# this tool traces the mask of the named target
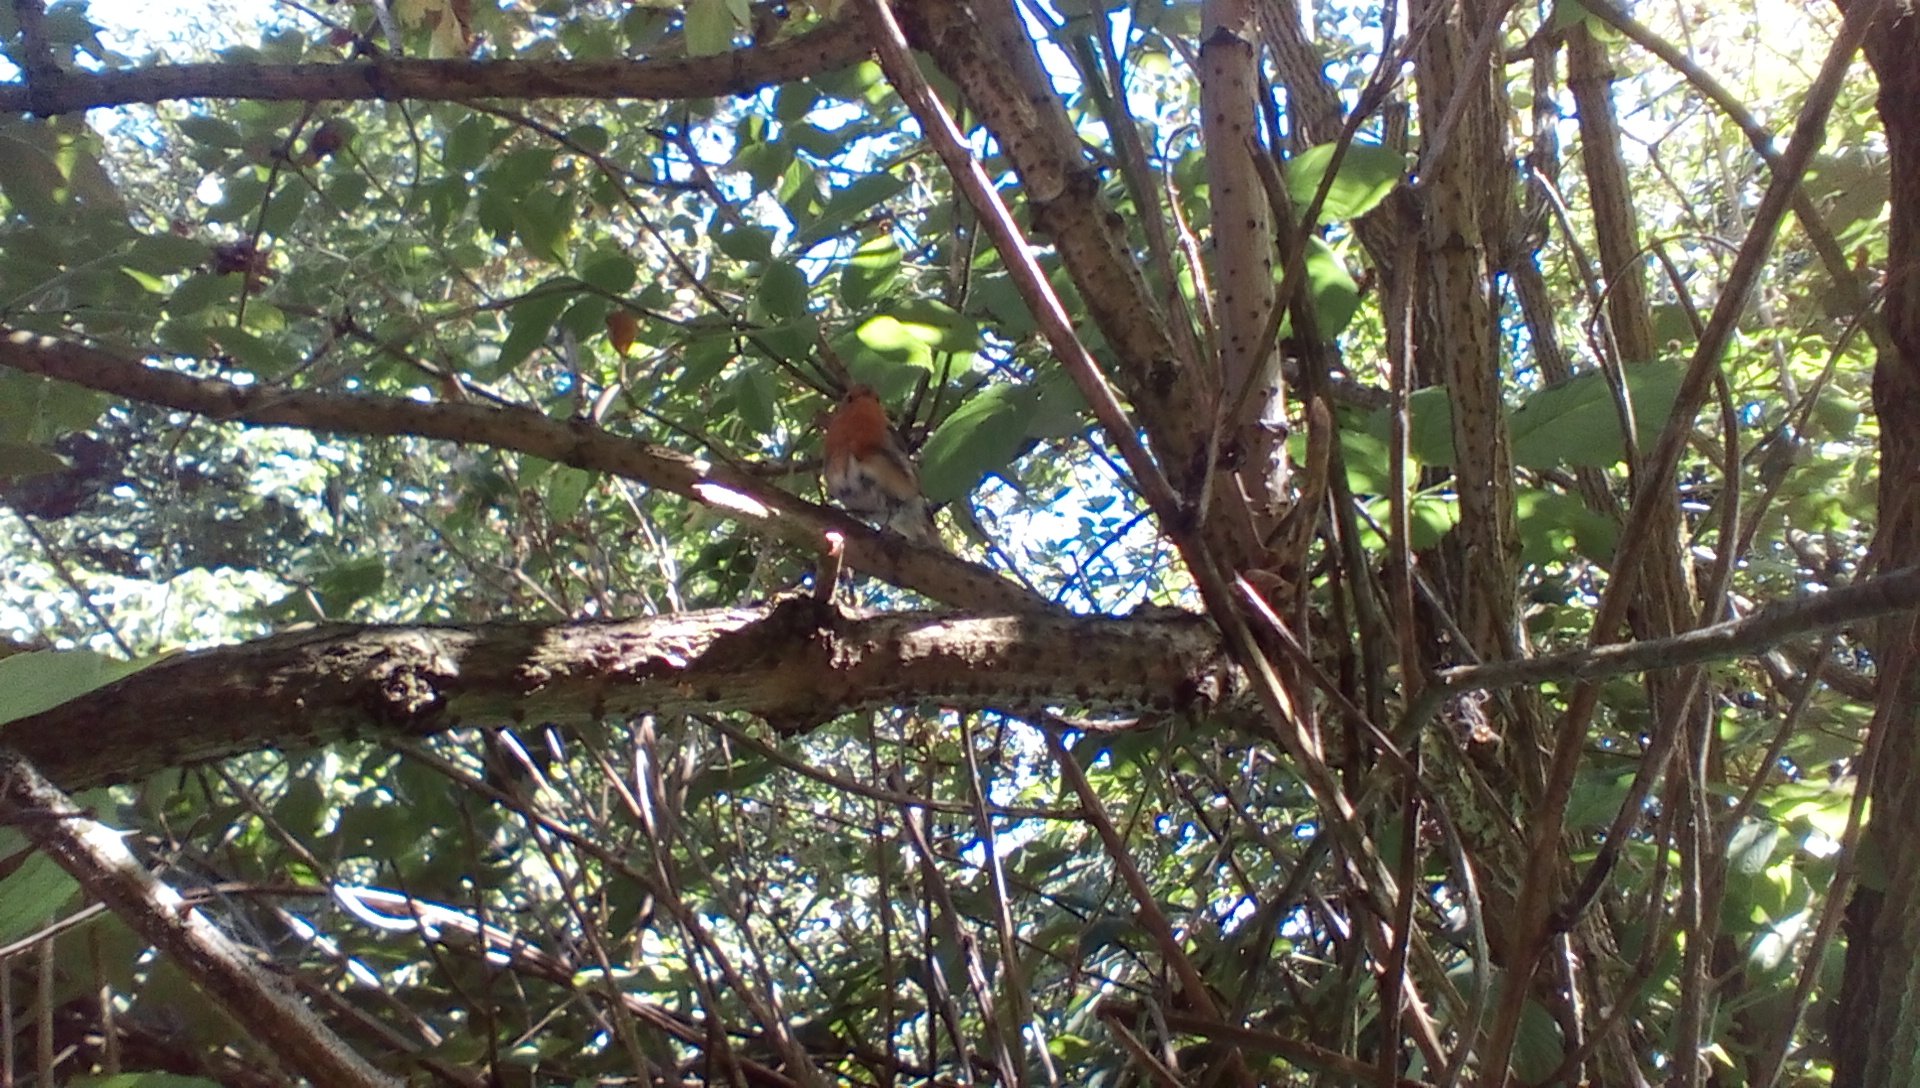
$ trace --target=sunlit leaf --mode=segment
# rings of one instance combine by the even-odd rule
[[[967,492],[986,474],[1005,469],[1027,440],[1027,433],[1038,406],[1038,399],[1030,388],[1022,386],[992,386],[968,399],[940,424],[922,452],[922,489],[927,498],[936,504],[955,500]]]
[[[1379,204],[1404,177],[1407,166],[1405,154],[1378,145],[1356,141],[1346,148],[1318,217],[1320,223],[1340,222],[1359,217]],[[1304,212],[1326,175],[1338,144],[1328,143],[1309,148],[1289,160],[1287,174],[1289,196],[1296,209]]]

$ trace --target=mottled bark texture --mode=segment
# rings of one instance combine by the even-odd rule
[[[1920,1078],[1920,892],[1920,716],[1920,670],[1915,670],[1916,632],[1910,617],[1884,622],[1878,632],[1880,754],[1870,780],[1871,820],[1865,832],[1863,881],[1848,904],[1846,970],[1833,1025],[1836,1085],[1842,1088],[1907,1088]],[[1878,531],[1873,552],[1882,569],[1920,562],[1920,488],[1914,487],[1920,455],[1920,299],[1920,97],[1920,16],[1906,5],[1885,14],[1866,40],[1865,52],[1880,81],[1878,108],[1887,136],[1891,181],[1890,232],[1884,310],[1892,350],[1881,350],[1874,372],[1873,395],[1881,433]]]

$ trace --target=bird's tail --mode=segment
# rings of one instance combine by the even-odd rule
[[[923,498],[917,495],[900,503],[893,509],[887,524],[892,531],[920,546],[945,549],[936,527],[931,510]]]

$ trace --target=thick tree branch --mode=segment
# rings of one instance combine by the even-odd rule
[[[475,403],[424,403],[393,397],[296,391],[196,377],[135,362],[104,351],[0,326],[0,366],[62,380],[124,398],[200,414],[218,420],[337,433],[421,437],[517,451],[586,470],[606,473],[679,496],[811,551],[821,549],[827,531],[843,536],[848,565],[946,604],[972,609],[1041,610],[1051,604],[999,576],[935,549],[913,547],[897,536],[878,532],[834,510],[798,498],[749,474],[676,451],[613,434],[585,421],[556,419],[535,410]]]
[[[1238,692],[1238,673],[1225,661],[1211,626],[1198,616],[1169,619],[907,613],[855,616],[798,597],[771,608],[723,610],[617,622],[559,625],[511,623],[464,626],[321,627],[172,658],[53,710],[0,726],[0,738],[69,790],[138,779],[157,771],[263,749],[306,747],[381,733],[421,736],[459,727],[535,721],[569,724],[643,713],[744,712],[761,715],[784,733],[807,731],[840,714],[923,699],[972,708],[1059,704],[1175,708],[1231,700]]]
[[[591,98],[684,99],[746,94],[765,86],[796,80],[854,64],[869,54],[862,26],[854,19],[842,18],[788,40],[711,56],[627,61],[472,61],[389,59],[376,61],[285,65],[214,63],[160,66],[124,71],[85,72],[62,70],[36,72],[30,84],[0,84],[0,112],[55,114],[94,108],[195,98],[313,101],[356,100],[469,101],[487,99]]]
[[[0,748],[0,824],[16,827],[79,882],[88,895],[103,902],[134,930],[176,963],[198,988],[256,1039],[268,1044],[289,1068],[314,1083],[349,1088],[390,1088],[401,1082],[373,1068],[313,1014],[284,981],[263,968],[249,950],[235,943],[199,910],[189,907],[176,892],[153,877],[132,855],[120,834],[94,821],[18,753]]]

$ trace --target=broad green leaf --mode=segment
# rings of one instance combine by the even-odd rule
[[[40,713],[138,672],[159,658],[122,661],[84,650],[47,650],[16,654],[0,660],[0,725]]]
[[[822,239],[832,235],[877,205],[897,195],[906,188],[906,182],[888,172],[879,172],[862,177],[830,196],[815,221],[797,236],[793,243],[794,250],[803,251]]]
[[[275,377],[287,372],[296,362],[296,356],[283,344],[257,336],[247,331],[230,327],[222,327],[210,330],[210,335],[216,347],[223,353],[229,355],[258,377]]]
[[[624,254],[608,253],[596,257],[587,263],[580,273],[580,277],[584,282],[610,294],[623,295],[632,289],[637,280],[637,272],[634,260]]]
[[[1053,368],[1042,375],[1037,384],[1038,395],[1034,413],[1027,426],[1028,436],[1041,439],[1058,439],[1077,434],[1088,425],[1090,410],[1078,386],[1063,369]]]
[[[158,276],[179,273],[205,264],[209,257],[209,248],[204,242],[171,234],[153,234],[140,237],[121,258],[123,264],[139,271]]]
[[[685,27],[687,53],[697,57],[720,54],[731,50],[737,25],[724,0],[688,0]]]
[[[1609,562],[1617,544],[1618,526],[1608,518],[1594,512],[1580,499],[1564,492],[1525,487],[1516,493],[1516,525],[1521,544],[1521,562],[1542,567],[1577,555],[1602,564]]]
[[[36,851],[24,859],[19,868],[0,880],[0,945],[9,944],[28,935],[55,918],[78,890],[78,883],[45,854]]]
[[[572,300],[571,292],[548,288],[530,296],[515,304],[508,314],[509,333],[503,342],[493,368],[496,373],[503,374],[518,366],[546,339],[559,316]]]
[[[261,229],[268,234],[278,236],[284,235],[296,223],[308,197],[308,189],[302,184],[283,184],[268,201],[266,213],[260,222]]]
[[[357,603],[368,598],[386,584],[387,562],[384,556],[374,556],[346,561],[324,571],[315,579],[314,585],[328,618],[341,618]]]
[[[240,149],[246,146],[246,139],[234,125],[223,119],[205,115],[192,115],[180,120],[177,124],[181,133],[191,140],[208,146],[229,149]]]
[[[930,502],[941,503],[952,501],[969,492],[983,476],[1007,468],[1027,440],[1028,429],[1038,409],[1039,399],[1028,386],[994,385],[971,397],[941,423],[922,452],[922,490]]]
[[[567,262],[569,234],[573,223],[573,204],[568,198],[560,194],[535,193],[514,202],[512,214],[515,233],[530,253],[555,264],[563,265]]]
[[[792,145],[782,142],[762,142],[743,145],[737,149],[732,165],[736,168],[745,171],[752,180],[755,192],[771,191],[780,181],[794,162]]]
[[[486,117],[474,114],[468,116],[453,128],[446,140],[443,161],[446,169],[458,173],[465,173],[479,167],[496,142],[496,126]]]
[[[888,290],[898,279],[903,257],[898,245],[890,235],[882,235],[864,243],[842,270],[840,281],[840,303],[851,309],[862,309]]]
[[[37,444],[4,440],[0,440],[0,480],[36,476],[62,471],[67,465],[67,461],[57,454]]]
[[[613,302],[600,295],[581,292],[557,321],[560,327],[572,333],[576,341],[584,342],[604,332],[607,315],[613,309]]]
[[[548,516],[556,522],[565,522],[574,518],[581,508],[585,498],[597,478],[594,474],[568,465],[556,465],[546,488],[546,508]]]
[[[552,175],[555,152],[549,148],[535,148],[511,153],[502,157],[482,174],[481,182],[487,189],[509,198],[517,198],[532,192],[538,184],[545,182]]]
[[[209,223],[251,223],[256,216],[267,193],[266,179],[249,168],[245,173],[226,179],[222,189],[222,198],[207,210],[206,218]]]
[[[1305,255],[1306,291],[1313,307],[1314,319],[1321,337],[1331,340],[1343,332],[1359,309],[1361,297],[1359,287],[1336,252],[1318,236],[1309,238]],[[1292,314],[1288,313],[1282,321],[1282,335],[1292,333]]]
[[[14,121],[0,122],[0,194],[30,215],[46,215],[57,207],[56,194],[64,187],[65,179],[51,151],[49,131],[43,122]]]
[[[177,317],[193,315],[214,306],[224,306],[236,300],[243,278],[235,273],[216,274],[211,272],[203,272],[188,277],[175,288],[170,297],[166,308],[168,313]]]
[[[886,314],[898,319],[907,333],[931,348],[942,351],[967,353],[979,349],[980,331],[977,322],[944,303],[932,298],[900,299],[886,308]]]
[[[777,765],[761,756],[749,754],[736,759],[726,765],[701,772],[693,777],[686,789],[685,810],[691,814],[704,802],[723,793],[737,794],[761,782],[778,769]]]
[[[774,430],[776,418],[776,399],[778,394],[769,371],[765,367],[743,368],[739,379],[735,384],[735,401],[739,418],[754,434],[768,434]]]
[[[1381,202],[1398,184],[1406,172],[1406,156],[1379,145],[1355,141],[1347,148],[1319,214],[1318,223],[1342,222],[1363,215]],[[1328,142],[1303,151],[1288,162],[1287,185],[1290,197],[1297,210],[1303,213],[1320,185],[1332,161],[1337,144]]]
[[[1408,398],[1409,423],[1408,454],[1418,464],[1443,468],[1453,464],[1454,454],[1451,426],[1451,404],[1446,388],[1432,385],[1415,391]],[[1369,415],[1364,430],[1374,438],[1381,453],[1380,487],[1383,491],[1387,483],[1385,453],[1390,448],[1388,410],[1382,407]]]
[[[809,285],[805,274],[792,261],[773,261],[762,273],[755,294],[755,316],[764,320],[784,321],[800,317],[806,313]]]
[[[716,236],[715,241],[721,252],[737,260],[746,261],[766,261],[771,259],[774,238],[771,231],[763,227],[746,226],[723,231]]]
[[[1511,416],[1510,427],[1514,464],[1531,468],[1550,468],[1564,465],[1606,467],[1623,461],[1626,449],[1619,415],[1605,374],[1591,370],[1567,382],[1531,394]],[[1640,444],[1644,445],[1656,439],[1670,414],[1683,374],[1679,366],[1655,361],[1624,368]]]
[[[71,431],[85,430],[95,423],[109,403],[105,395],[70,383],[51,380],[13,370],[0,370],[0,435],[14,441],[46,444]]]
[[[932,354],[926,339],[915,335],[916,326],[910,326],[889,315],[879,315],[864,322],[852,333],[850,349],[841,349],[856,379],[887,392],[901,392],[890,383],[882,381],[879,376],[906,368],[932,372]]]
[[[818,99],[818,93],[810,83],[803,81],[784,85],[775,95],[775,116],[784,123],[794,123],[803,120],[813,108]]]

